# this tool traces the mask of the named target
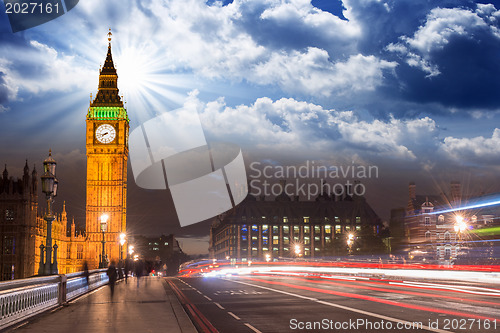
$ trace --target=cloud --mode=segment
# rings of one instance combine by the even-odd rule
[[[432,58],[433,53],[444,48],[455,38],[475,38],[475,32],[480,31],[486,31],[496,38],[500,38],[499,29],[493,24],[500,12],[496,11],[493,5],[487,6],[479,6],[475,12],[469,9],[455,8],[433,8],[427,16],[425,24],[419,27],[412,37],[404,36],[400,36],[401,42],[395,44],[391,43],[387,48],[390,51],[395,51],[407,55],[407,63],[413,67],[417,67],[426,72],[428,77],[430,77],[441,74],[436,65],[429,64]]]
[[[8,110],[8,109],[4,104],[8,101],[8,97],[11,92],[7,84],[6,85],[5,75],[4,73],[0,71],[0,113],[1,113]]]
[[[500,129],[496,127],[490,138],[482,136],[479,136],[471,138],[465,138],[445,137],[442,149],[450,158],[463,164],[477,164],[496,162],[497,164],[500,160]]]
[[[32,39],[27,45],[14,47],[8,47],[8,53],[4,53],[4,57],[0,57],[0,69],[5,88],[4,93],[10,101],[18,99],[20,93],[38,94],[50,91],[58,91],[65,92],[85,86],[88,81],[92,79],[90,71],[82,65],[80,60],[75,56],[66,55],[45,44]]]
[[[328,97],[334,93],[341,95],[363,91],[372,91],[383,83],[384,71],[395,69],[397,63],[381,60],[373,56],[353,55],[345,62],[331,63],[327,51],[314,48],[308,48],[305,53],[297,52],[290,54],[273,54],[267,62],[257,65],[251,74],[252,81],[268,84],[279,84],[285,91],[305,93],[312,95]]]
[[[500,70],[496,64],[500,50],[499,11],[492,5],[473,4],[474,8],[461,7],[447,8],[436,7],[430,10],[423,23],[411,34],[400,35],[397,42],[390,42],[384,49],[404,62],[395,70],[400,81],[400,91],[404,98],[420,102],[438,102],[449,107],[455,107],[466,111],[472,108],[478,108],[497,109],[500,101],[500,97],[497,92],[500,87]]]
[[[194,94],[190,96],[189,105],[197,108],[207,134],[214,139],[232,141],[254,150],[273,151],[297,157],[307,154],[325,155],[332,154],[360,154],[400,160],[414,160],[418,157],[412,148],[416,148],[419,152],[436,146],[438,130],[434,120],[426,118],[403,121],[392,117],[389,121],[373,120],[361,120],[353,111],[340,111],[324,108],[316,104],[298,101],[290,98],[284,98],[274,101],[267,97],[259,98],[250,106],[242,105],[235,107],[227,107],[223,98],[207,103],[201,103]]]

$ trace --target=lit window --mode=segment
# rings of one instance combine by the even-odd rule
[[[338,216],[334,216],[336,217],[333,219],[335,219],[335,223],[340,223],[340,220]]]
[[[315,242],[319,242],[320,241],[320,237],[319,236],[315,236],[314,238]]]
[[[324,230],[325,228],[325,233],[326,233],[330,234],[331,232],[331,225],[325,225]]]
[[[304,237],[304,244],[310,244],[310,237]]]
[[[340,234],[342,231],[341,225],[335,225],[335,234]]]
[[[288,223],[288,217],[283,217],[283,223]]]
[[[279,229],[278,226],[274,225],[272,228],[273,232],[273,234],[275,234],[279,233]]]
[[[306,234],[310,233],[310,227],[308,226],[304,226],[304,233],[308,233]]]
[[[326,244],[331,243],[331,237],[325,237],[325,243],[328,243]]]
[[[252,231],[254,232],[258,232],[258,226],[256,225],[252,225]]]
[[[321,227],[319,225],[315,225],[314,227],[314,231],[317,235],[318,234],[321,232]]]
[[[361,217],[357,216],[355,218],[355,222],[357,223],[361,223]]]
[[[289,232],[289,226],[283,226],[283,232],[286,234],[290,233]]]
[[[273,236],[273,245],[278,245],[279,243],[279,236]]]
[[[262,233],[267,233],[268,231],[268,225],[264,224],[263,226],[262,224]]]
[[[303,222],[305,223],[309,223],[310,219],[309,217],[303,217]]]
[[[287,245],[290,243],[289,239],[290,238],[285,236],[283,239],[284,244]]]
[[[299,231],[299,226],[294,226],[293,229],[294,229],[294,233],[298,234],[300,230]]]
[[[357,231],[360,231],[361,230],[361,226],[357,225],[355,226],[357,227],[355,227]]]
[[[83,244],[77,244],[77,259],[83,259]]]

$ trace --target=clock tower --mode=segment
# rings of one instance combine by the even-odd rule
[[[120,97],[117,82],[118,76],[113,62],[111,50],[111,32],[109,32],[107,56],[103,66],[100,70],[98,91],[88,110],[86,118],[86,143],[87,165],[86,192],[86,233],[88,242],[87,259],[89,263],[89,268],[97,268],[102,261],[102,252],[108,260],[117,263],[119,259],[126,257],[127,248],[121,249],[120,242],[120,234],[126,232],[126,207],[127,173],[129,121],[126,109]]]

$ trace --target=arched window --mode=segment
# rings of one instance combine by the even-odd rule
[[[439,215],[438,220],[439,223],[444,223],[445,217],[444,219],[444,215],[440,214],[442,215]]]
[[[477,216],[475,215],[474,214],[471,218],[471,222],[473,223],[477,223]]]
[[[445,241],[449,241],[451,240],[451,236],[449,232],[447,230],[444,235]]]
[[[431,238],[431,233],[432,232],[428,231],[425,233],[425,237],[426,241],[430,240]]]

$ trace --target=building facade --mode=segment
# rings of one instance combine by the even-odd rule
[[[482,206],[483,203],[491,202],[487,197],[499,197],[494,195],[473,197],[463,196],[461,188],[461,184],[457,182],[451,182],[449,193],[443,193],[439,195],[417,195],[415,183],[409,183],[409,200],[403,220],[405,231],[405,238],[408,245],[407,249],[410,259],[427,260],[442,264],[451,264],[460,259],[468,259],[472,262],[477,254],[473,254],[475,248],[484,247],[483,243],[487,243],[488,237],[493,238],[500,234],[497,229],[500,224],[500,211],[497,207]]]
[[[87,162],[86,195],[86,232],[89,244],[88,260],[90,268],[97,268],[102,260],[103,236],[105,241],[105,260],[117,262],[122,256],[119,235],[126,232],[126,215],[127,171],[129,124],[127,112],[120,97],[117,83],[118,77],[112,58],[111,47],[111,33],[110,31],[107,55],[103,66],[100,70],[98,92],[88,110],[86,118],[86,140]],[[106,224],[105,231],[103,234],[102,224],[105,220]]]
[[[0,271],[0,280],[6,280],[29,277],[38,274],[40,260],[40,245],[45,243],[47,232],[47,223],[38,212],[38,176],[34,167],[31,173],[26,161],[22,178],[9,177],[6,165],[0,180]],[[77,232],[74,221],[69,226],[64,204],[61,214],[57,214],[52,226],[52,235],[53,241],[58,247],[57,254],[59,273],[69,273],[78,271],[82,269],[86,244],[84,235]]]
[[[156,270],[162,270],[166,271],[168,275],[174,275],[178,273],[179,265],[188,260],[189,257],[184,253],[179,245],[179,243],[173,234],[168,235],[164,235],[157,237],[134,236],[133,240],[135,249],[141,254],[141,256],[145,261],[153,264]]]
[[[262,197],[258,199],[250,195],[239,205],[225,215],[219,217],[214,221],[210,230],[210,257],[217,259],[234,259],[238,261],[261,260],[269,260],[282,257],[287,258],[301,257],[308,258],[317,258],[329,256],[384,251],[380,236],[383,226],[378,216],[367,203],[364,197],[354,197],[322,196],[313,201],[299,201],[297,197],[293,199],[282,193],[274,200],[266,200]]]

